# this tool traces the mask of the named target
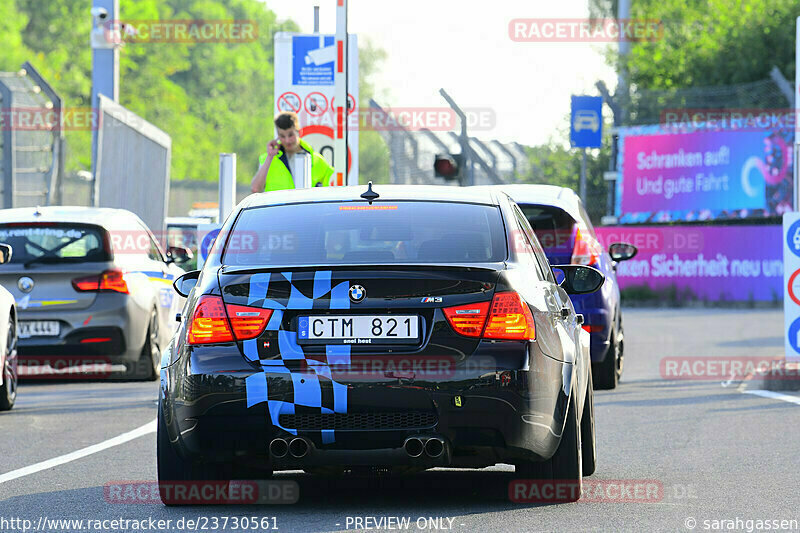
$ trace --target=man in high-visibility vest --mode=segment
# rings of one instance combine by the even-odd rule
[[[298,131],[298,119],[296,113],[287,112],[278,114],[274,121],[279,137],[270,141],[267,148],[267,153],[261,155],[259,159],[259,168],[251,182],[251,192],[273,191],[296,188],[293,176],[293,165],[296,160],[295,155],[305,153],[311,158],[311,186],[328,186],[334,170],[323,157],[316,153],[311,146],[300,138]]]

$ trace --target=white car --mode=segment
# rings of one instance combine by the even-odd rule
[[[17,371],[17,328],[15,300],[9,291],[0,285],[0,410],[11,410],[16,400],[18,376]],[[0,244],[0,264],[9,262],[12,251],[11,247],[5,244]]]

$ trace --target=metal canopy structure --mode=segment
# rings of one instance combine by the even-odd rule
[[[17,72],[4,72],[0,73],[0,166],[0,205],[5,208],[55,204],[60,202],[60,181],[63,174],[63,102],[59,96],[30,63],[26,61]]]

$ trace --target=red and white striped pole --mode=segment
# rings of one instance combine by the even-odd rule
[[[337,50],[336,69],[334,75],[336,110],[336,126],[334,142],[334,184],[338,186],[347,184],[347,149],[348,145],[347,140],[348,68],[347,62],[348,54],[347,7],[348,0],[336,0],[337,4],[336,13],[336,32],[335,37]]]

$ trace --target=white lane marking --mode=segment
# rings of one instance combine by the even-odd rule
[[[751,394],[768,398],[784,401],[795,404],[800,405],[800,397],[791,395],[783,394],[777,392],[765,390],[746,390],[742,392],[747,394]]]
[[[116,446],[156,431],[157,420],[155,419],[140,427],[107,440],[64,455],[47,460],[9,472],[0,475],[0,484],[12,480],[67,463]]]

